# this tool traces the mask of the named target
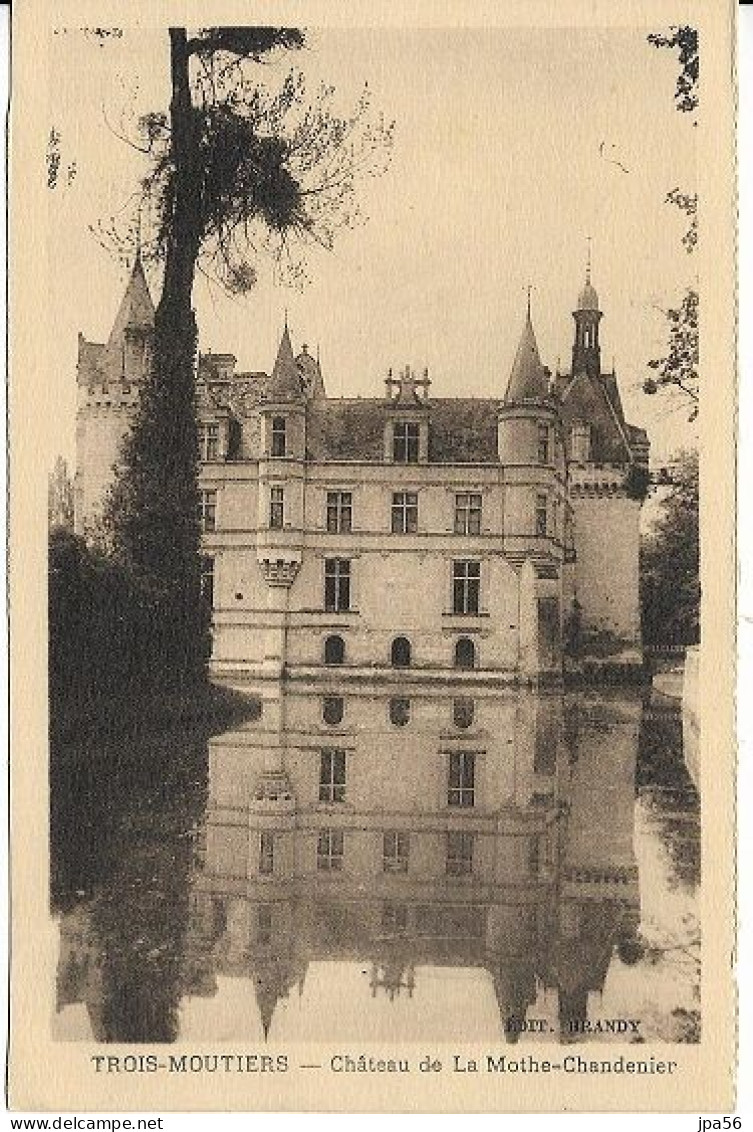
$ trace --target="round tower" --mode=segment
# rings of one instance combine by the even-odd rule
[[[257,561],[266,585],[269,626],[266,632],[264,666],[271,677],[278,678],[284,673],[286,664],[289,592],[297,576],[302,562],[305,458],[306,451],[306,396],[300,370],[296,363],[286,322],[272,373],[264,391],[259,407],[261,422],[261,451],[258,466],[258,504],[256,545]]]
[[[505,554],[509,561],[520,565],[519,665],[522,673],[532,678],[561,671],[561,605],[564,499],[564,455],[558,429],[558,410],[549,388],[549,373],[541,362],[531,317],[530,292],[523,329],[503,401],[498,410],[498,453],[505,485],[504,510],[504,538]]]

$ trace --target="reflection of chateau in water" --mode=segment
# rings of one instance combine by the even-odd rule
[[[386,1008],[400,1038],[451,1040],[463,1035],[525,1042],[537,1035],[517,1032],[522,1019],[544,1020],[546,1036],[581,1041],[590,1024],[609,1017],[642,1018],[642,946],[636,936],[645,900],[634,849],[636,767],[642,706],[636,695],[493,694],[458,685],[458,694],[434,695],[411,687],[409,695],[333,683],[324,695],[295,690],[269,695],[260,720],[209,741],[209,788],[205,819],[195,831],[193,856],[177,869],[174,845],[187,843],[185,830],[157,859],[152,829],[118,849],[120,872],[93,899],[62,916],[57,1009],[86,1004],[86,1031],[102,1041],[170,1040],[176,1036],[197,1038],[336,1040],[384,1033]],[[658,1007],[669,1018],[679,1003],[669,999]],[[649,1026],[654,1036],[670,1036],[671,1026]]]
[[[201,870],[194,883],[191,943],[193,993],[213,994],[217,975],[253,978],[265,1032],[270,1029],[277,1001],[304,984],[310,963],[355,961],[367,972],[372,995],[411,996],[427,968],[480,968],[490,974],[503,1029],[528,1016],[549,1019],[556,1030],[587,1018],[590,992],[600,992],[616,944],[632,935],[638,920],[637,874],[632,845],[635,758],[641,704],[625,702],[596,721],[575,707],[566,710],[562,696],[413,697],[409,699],[336,692],[326,697],[292,693],[267,701],[260,724],[210,742],[210,802]]]

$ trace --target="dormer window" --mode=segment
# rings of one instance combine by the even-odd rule
[[[590,425],[582,421],[577,421],[572,425],[571,432],[571,459],[576,462],[583,463],[588,462],[591,458],[591,429]]]
[[[271,447],[271,456],[277,458],[286,456],[286,418],[277,416],[272,418]]]
[[[395,463],[414,464],[419,462],[419,426],[418,422],[396,421],[393,427],[393,459]]]
[[[220,429],[218,423],[199,423],[199,446],[200,458],[202,462],[216,461],[219,459],[220,443]]]

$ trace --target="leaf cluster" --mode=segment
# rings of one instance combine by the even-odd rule
[[[669,333],[668,352],[664,357],[651,360],[647,365],[656,372],[656,377],[648,377],[643,384],[643,391],[648,394],[655,394],[661,389],[672,388],[682,393],[692,404],[689,420],[694,421],[698,415],[699,391],[698,387],[699,377],[699,319],[698,294],[695,290],[687,289],[679,307],[666,312]]]
[[[698,30],[688,25],[673,25],[670,30],[670,35],[655,33],[648,35],[648,42],[656,47],[676,50],[679,56],[680,70],[676,83],[675,102],[678,110],[689,113],[698,108],[699,52]]]

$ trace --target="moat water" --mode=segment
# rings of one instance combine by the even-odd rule
[[[511,1042],[697,1041],[700,1033],[701,945],[696,903],[700,877],[700,799],[686,767],[679,704],[650,691],[585,691],[571,694],[491,693],[460,687],[439,693],[406,684],[402,689],[333,688],[280,693],[267,696],[260,717],[210,740],[187,732],[163,733],[106,747],[82,745],[54,753],[51,786],[51,918],[56,982],[53,1033],[60,1041],[234,1043],[242,1050],[311,1042]]]

